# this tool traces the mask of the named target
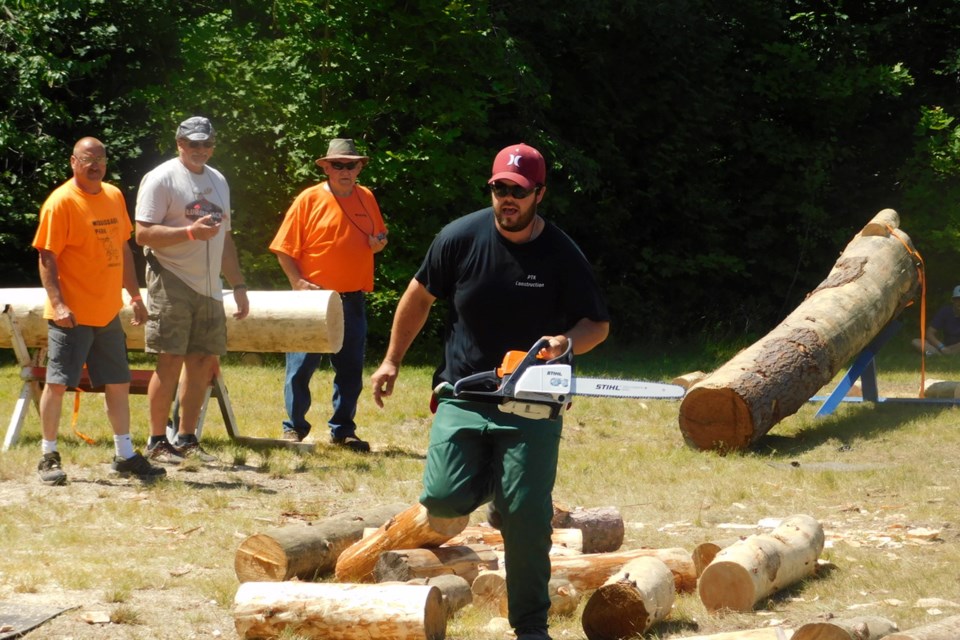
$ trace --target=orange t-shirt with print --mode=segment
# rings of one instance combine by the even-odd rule
[[[64,301],[71,309],[78,324],[97,327],[105,326],[117,315],[123,305],[122,296],[124,257],[124,245],[131,237],[132,227],[122,193],[113,185],[101,183],[102,190],[96,194],[90,194],[80,189],[71,178],[52,192],[41,207],[39,225],[32,244],[35,248],[49,251],[56,255],[60,289]],[[44,318],[50,319],[54,317],[49,297],[45,302]]]
[[[273,252],[286,254],[298,263],[302,278],[324,289],[342,293],[356,291],[372,292],[374,283],[374,256],[367,237],[387,232],[380,210],[371,190],[356,184],[348,198],[339,198],[329,191],[328,184],[324,182],[308,188],[298,195],[288,210],[269,249]]]

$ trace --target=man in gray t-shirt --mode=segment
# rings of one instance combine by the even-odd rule
[[[194,452],[204,456],[196,437],[196,428],[206,389],[217,365],[218,356],[226,354],[226,335],[221,272],[232,286],[237,308],[235,318],[242,319],[250,312],[246,286],[230,231],[232,226],[229,188],[223,174],[207,165],[214,150],[216,139],[212,123],[205,117],[191,117],[180,124],[176,136],[178,156],[161,164],[143,177],[137,197],[135,220],[137,242],[145,247],[149,317],[145,329],[146,352],[158,354],[157,366],[148,390],[151,434],[147,449],[149,457],[162,461],[172,461]],[[179,397],[181,413],[177,443],[169,443],[166,437],[166,427],[173,398],[179,384],[181,368],[185,374]]]

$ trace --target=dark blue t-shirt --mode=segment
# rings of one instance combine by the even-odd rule
[[[448,301],[448,315],[446,319],[444,359],[434,376],[434,383],[442,381],[453,383],[468,375],[496,369],[508,350],[528,351],[541,336],[562,334],[583,318],[608,322],[609,315],[591,267],[577,245],[556,226],[548,222],[539,236],[529,243],[517,244],[504,238],[496,229],[493,208],[486,208],[453,221],[441,230],[432,243],[415,277],[434,296]]]
[[[940,308],[935,315],[930,325],[939,331],[944,344],[949,345],[957,344],[960,340],[960,319],[955,314],[952,304],[947,304]]]

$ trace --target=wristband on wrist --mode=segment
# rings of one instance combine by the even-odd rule
[[[192,241],[195,240],[191,227],[187,226],[189,227],[186,227],[186,231],[188,239]]]
[[[142,301],[142,296],[140,295],[135,295],[130,297],[130,302],[132,303],[140,301]]]

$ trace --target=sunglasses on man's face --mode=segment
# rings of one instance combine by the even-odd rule
[[[334,170],[340,171],[343,170],[348,170],[353,171],[359,163],[359,161],[342,162],[332,161],[331,160],[330,165]]]
[[[498,198],[503,198],[508,196],[520,200],[526,198],[531,194],[539,191],[539,186],[532,189],[525,189],[519,185],[509,185],[499,182],[495,182],[489,185],[490,191]]]
[[[215,142],[210,140],[200,141],[192,141],[192,140],[188,142],[189,147],[195,149],[202,147],[205,148],[211,148],[215,146]]]

